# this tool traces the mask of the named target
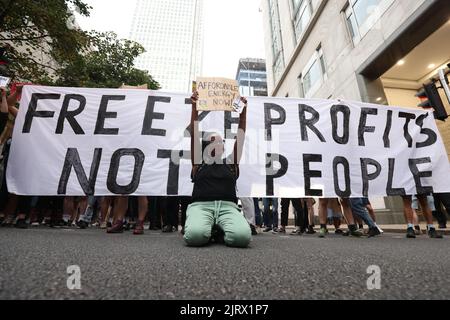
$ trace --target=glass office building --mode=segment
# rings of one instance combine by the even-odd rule
[[[238,81],[240,88],[240,92],[242,96],[267,96],[267,85],[266,64],[264,59],[244,58],[246,59],[240,59],[239,62],[236,77]]]
[[[138,0],[136,6],[130,33],[130,39],[142,44],[147,51],[137,59],[136,64],[138,68],[149,71],[152,76],[159,82],[163,90],[167,91],[186,92],[191,92],[191,81],[202,73],[203,39],[203,21],[202,17],[203,7],[203,0]]]

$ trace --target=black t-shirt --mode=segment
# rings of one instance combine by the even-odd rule
[[[228,201],[237,203],[236,188],[236,183],[238,176],[238,167],[234,165],[220,164],[210,164],[212,165],[203,164],[198,169],[192,180],[194,184],[192,197],[193,202],[218,201]]]
[[[8,113],[6,113],[0,112],[0,134],[1,134],[6,126],[8,119]]]

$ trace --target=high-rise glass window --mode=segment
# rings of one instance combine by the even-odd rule
[[[295,32],[297,40],[299,40],[303,34],[311,19],[312,15],[312,6],[310,0],[292,0],[293,9],[294,15],[294,24]]]
[[[300,91],[303,97],[311,97],[314,92],[318,89],[323,82],[326,77],[326,68],[325,61],[322,48],[319,46],[313,56],[308,63],[299,78],[301,82],[301,89]]]
[[[273,62],[273,66],[274,82],[277,82],[281,76],[284,68],[284,62],[282,41],[281,34],[281,29],[279,13],[278,8],[278,0],[268,0],[269,6],[270,18],[271,32],[272,40],[273,58],[274,56]]]
[[[395,0],[349,0],[345,10],[345,15],[347,22],[347,26],[355,44],[359,42],[370,30],[376,23],[382,15]]]

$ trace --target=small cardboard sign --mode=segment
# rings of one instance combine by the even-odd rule
[[[236,80],[213,77],[215,78],[198,77],[196,83],[197,90],[199,94],[199,99],[197,103],[197,110],[202,111],[233,111],[236,109],[232,106],[240,96],[238,83]]]
[[[7,87],[11,79],[8,77],[0,76],[0,87]]]

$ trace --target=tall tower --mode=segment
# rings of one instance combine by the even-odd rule
[[[145,46],[146,52],[136,60],[136,66],[141,69],[146,70],[159,82],[164,91],[191,92],[191,81],[201,74],[202,70],[203,50],[203,0],[138,0],[135,10],[129,38]]]

